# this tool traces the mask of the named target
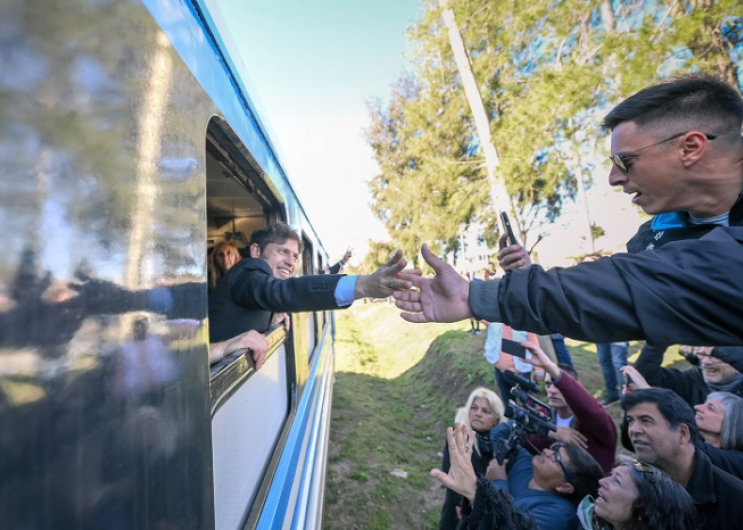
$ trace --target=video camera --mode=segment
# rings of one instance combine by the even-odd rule
[[[512,386],[509,396],[509,402],[505,409],[505,416],[513,419],[513,427],[508,439],[500,440],[495,450],[495,457],[499,464],[515,455],[522,440],[528,434],[535,434],[546,437],[550,431],[556,431],[556,426],[554,422],[554,412],[548,405],[529,394],[529,392],[539,392],[539,387],[534,383],[522,375],[507,370],[503,372],[504,379]]]

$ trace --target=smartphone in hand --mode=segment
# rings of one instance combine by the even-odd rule
[[[519,342],[504,338],[502,339],[501,350],[505,353],[524,359],[526,359],[529,352],[528,352],[526,348],[519,343]]]
[[[515,237],[510,221],[506,212],[501,212],[500,217],[503,228],[503,230],[507,233],[508,237],[509,245],[517,245],[518,243]]]

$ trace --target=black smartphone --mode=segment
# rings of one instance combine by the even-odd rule
[[[517,245],[518,243],[515,237],[510,221],[506,212],[501,212],[500,217],[503,227],[508,236],[509,244],[512,245]]]
[[[519,342],[504,338],[502,341],[501,350],[505,353],[524,359],[526,358],[527,352],[526,348],[522,346]]]

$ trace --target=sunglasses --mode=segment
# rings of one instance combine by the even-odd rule
[[[640,152],[663,143],[667,142],[680,137],[692,131],[686,131],[674,135],[632,152],[631,154],[618,155],[610,155],[609,158],[612,162],[623,174],[627,175],[629,172],[629,168],[628,164],[629,160],[637,157]],[[718,136],[705,133],[705,137],[709,140],[714,140]]]
[[[655,478],[657,468],[651,465],[642,462],[636,461],[625,461],[620,464],[629,467],[631,467],[643,473],[651,474]]]
[[[565,444],[561,442],[556,442],[549,447],[553,452],[553,459],[560,467],[563,473],[564,477],[564,482],[570,482],[571,478],[571,475],[566,468],[562,460],[560,453],[560,449],[565,447]]]

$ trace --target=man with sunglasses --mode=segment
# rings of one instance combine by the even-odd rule
[[[563,530],[578,528],[576,509],[579,502],[587,495],[594,495],[598,489],[598,482],[604,475],[602,468],[588,452],[577,444],[557,442],[533,457],[524,449],[520,447],[512,463],[501,465],[493,458],[485,475],[491,480],[491,487],[498,488],[509,492],[513,497],[515,506],[522,512],[532,517],[538,529]],[[498,447],[498,443],[509,436],[511,429],[510,423],[504,423],[491,430],[491,442],[494,448]]]
[[[708,456],[696,448],[695,444],[700,436],[692,408],[670,389],[652,388],[632,392],[621,399],[628,423],[628,433],[638,460],[655,465],[669,474],[671,478],[683,486],[694,500],[698,512],[704,523],[702,529],[707,530],[735,528],[743,519],[743,482],[713,465]]]
[[[712,392],[730,392],[743,398],[743,347],[721,347],[703,346],[696,349],[696,354],[699,360],[699,366],[686,370],[662,366],[665,348],[661,348],[646,344],[634,366],[650,386],[671,389],[692,407],[704,403],[708,394]]]
[[[656,217],[644,225],[628,245],[629,251],[567,268],[547,271],[525,262],[526,255],[515,252],[500,264],[514,267],[503,279],[469,285],[459,279],[453,269],[423,246],[422,255],[437,273],[430,279],[414,274],[404,275],[419,290],[394,293],[403,318],[412,322],[454,322],[470,317],[503,323],[540,334],[556,333],[590,342],[612,342],[645,339],[654,344],[743,345],[743,273],[743,198],[743,143],[740,130],[743,123],[743,99],[736,89],[708,75],[691,74],[675,77],[642,90],[621,103],[606,116],[603,126],[612,131],[610,182],[632,196],[632,202]]]

